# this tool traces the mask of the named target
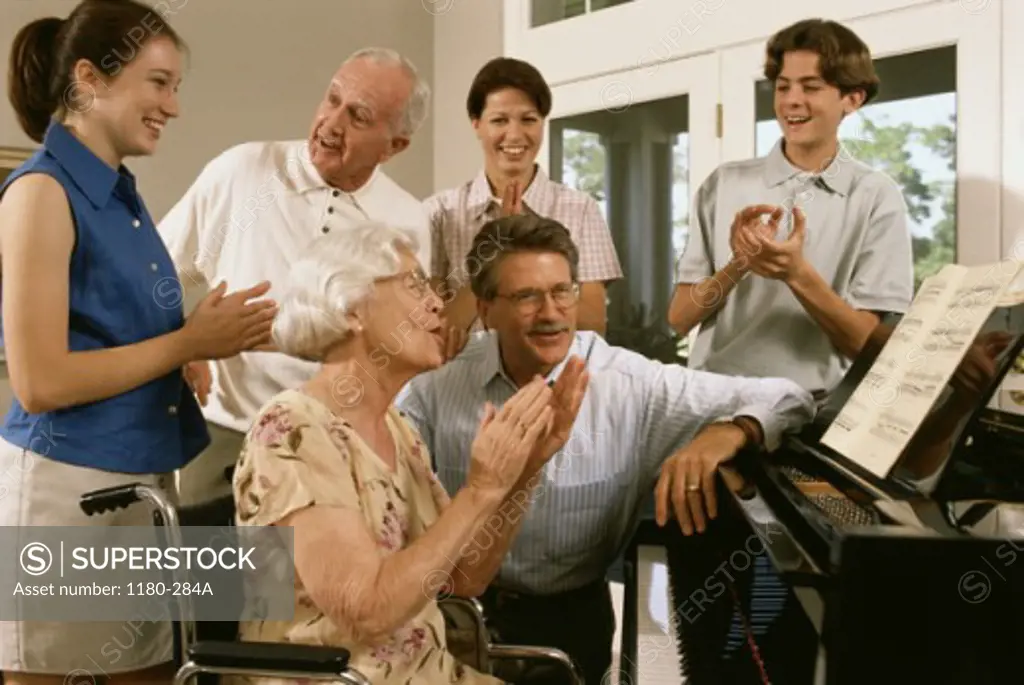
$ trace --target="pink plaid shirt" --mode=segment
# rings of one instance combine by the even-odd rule
[[[537,214],[559,222],[568,229],[579,252],[578,278],[582,282],[609,282],[622,278],[623,274],[611,234],[597,203],[589,194],[551,181],[538,166],[533,180],[521,197],[523,205]],[[457,187],[439,192],[424,201],[431,225],[433,278],[448,280],[452,288],[467,285],[469,281],[465,261],[475,236],[485,223],[500,216],[501,201],[493,197],[485,174],[482,170],[473,180]]]

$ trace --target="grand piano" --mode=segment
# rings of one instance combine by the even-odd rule
[[[1024,351],[1024,305],[994,307],[940,395],[891,468],[879,476],[847,450],[845,456],[823,440],[859,386],[871,382],[874,363],[901,321],[897,315],[885,318],[813,422],[771,454],[740,454],[728,466],[741,480],[729,487],[719,478],[719,515],[702,535],[684,536],[676,523],[660,528],[644,520],[625,555],[625,590],[619,683],[641,685],[670,648],[677,668],[671,680],[692,685],[744,684],[807,685],[859,685],[889,683],[982,685],[1024,682],[1024,417],[997,408],[998,387]],[[663,556],[668,570],[669,626],[662,641],[642,635],[649,601],[643,560],[653,549]]]

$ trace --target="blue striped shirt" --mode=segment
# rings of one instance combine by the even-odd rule
[[[812,396],[789,379],[745,378],[719,375],[656,362],[629,350],[612,346],[590,331],[577,333],[569,354],[588,358],[589,385],[569,441],[544,469],[543,477],[495,582],[506,589],[542,594],[570,590],[601,579],[637,528],[641,507],[652,491],[664,460],[691,440],[706,423],[742,415],[755,417],[762,425],[769,448],[778,444],[783,433],[800,427],[814,416]],[[433,457],[438,477],[452,495],[466,483],[472,445],[486,400],[500,408],[517,390],[502,369],[495,332],[476,333],[459,356],[440,368],[412,379],[395,402],[420,432]],[[564,365],[564,360],[548,377],[556,379]]]

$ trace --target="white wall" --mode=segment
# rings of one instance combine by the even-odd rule
[[[676,59],[753,40],[766,38],[776,30],[801,19],[817,17],[843,21],[917,5],[960,3],[969,7],[986,5],[990,0],[804,0],[789,0],[774,3],[754,0],[638,0],[533,29],[529,28],[530,0],[505,0],[505,41],[508,54],[530,61],[541,70],[553,86],[600,74],[647,66],[664,59]]]
[[[190,46],[190,70],[181,89],[182,116],[168,127],[156,157],[129,160],[151,213],[158,221],[181,195],[208,160],[227,147],[246,140],[306,137],[316,105],[340,61],[353,50],[371,45],[395,48],[410,58],[433,85],[434,48],[433,31],[435,16],[425,9],[430,3],[411,0],[174,0],[169,4],[178,10],[169,22]],[[432,116],[408,149],[387,165],[386,171],[418,198],[433,192],[434,144]],[[72,0],[0,0],[0,51],[6,64],[14,34],[27,22],[45,15],[67,16],[76,3]],[[31,146],[18,126],[6,97],[0,104],[0,146]],[[6,93],[6,69],[0,70],[0,86]]]
[[[434,184],[437,189],[445,189],[463,183],[478,173],[483,163],[479,145],[470,125],[466,111],[466,99],[473,77],[486,61],[503,54],[503,8],[501,0],[436,0],[435,7],[447,9],[438,13],[435,28],[434,63],[435,73],[434,146]]]

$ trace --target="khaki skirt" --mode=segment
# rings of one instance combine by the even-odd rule
[[[139,670],[170,662],[173,658],[173,626],[168,621],[146,622],[128,619],[95,622],[0,621],[0,671],[61,675],[67,684],[84,685],[98,681],[102,676]],[[79,507],[79,497],[88,491],[136,482],[159,487],[175,501],[172,475],[122,474],[62,463],[37,453],[17,447],[0,438],[0,526],[22,527],[35,526],[149,526],[153,522],[151,505],[143,503],[93,516],[86,516]]]

